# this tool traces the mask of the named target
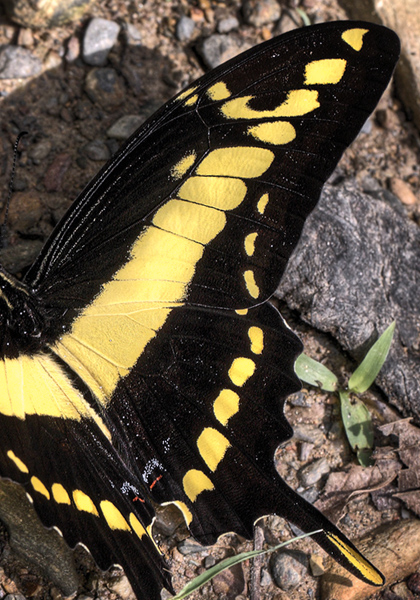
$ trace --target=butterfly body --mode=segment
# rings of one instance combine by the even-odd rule
[[[273,455],[279,443],[291,437],[292,431],[283,414],[284,399],[300,387],[292,366],[302,346],[267,299],[273,294],[309,213],[315,206],[323,184],[377,102],[390,77],[398,55],[398,40],[391,31],[367,23],[327,24],[292,33],[259,46],[204,76],[160,109],[127,143],[87,186],[62,220],[21,284],[0,270],[0,475],[24,484],[44,524],[59,527],[69,544],[85,543],[102,569],[116,562],[124,567],[138,598],[158,598],[161,586],[172,586],[152,537],[153,503],[174,502],[181,510],[192,533],[201,543],[213,543],[221,533],[232,530],[250,537],[255,519],[273,512],[285,517],[307,531],[322,529],[314,538],[353,573],[376,586],[383,582],[382,576],[326,518],[289,488],[274,470]]]

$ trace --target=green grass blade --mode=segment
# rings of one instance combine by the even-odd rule
[[[339,394],[341,407],[342,420],[349,443],[353,451],[357,453],[359,463],[363,466],[370,466],[372,462],[370,457],[372,452],[374,437],[373,426],[370,414],[364,403],[358,398],[354,396],[350,397],[349,393],[340,390]]]
[[[273,552],[293,542],[323,531],[321,530],[318,530],[299,536],[268,549],[264,550],[257,550],[241,553],[235,556],[225,559],[207,570],[195,578],[184,587],[172,600],[182,600],[192,593],[197,590],[219,573],[235,565],[259,555]]]
[[[325,391],[334,392],[337,390],[338,381],[336,376],[325,366],[303,353],[297,358],[295,365],[295,372],[300,379],[306,383],[320,388]]]
[[[361,394],[365,392],[372,384],[376,378],[386,359],[391,345],[396,322],[393,322],[384,332],[373,345],[368,352],[362,362],[354,372],[350,378],[348,384],[348,389],[353,392]]]

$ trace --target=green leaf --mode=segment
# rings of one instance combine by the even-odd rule
[[[325,391],[333,392],[337,390],[338,381],[336,376],[325,366],[303,353],[297,358],[295,365],[295,372],[300,379],[306,383],[320,388]]]
[[[210,568],[189,582],[172,600],[182,600],[190,594],[197,590],[219,573],[235,565],[259,555],[273,552],[288,545],[293,542],[323,531],[321,530],[317,530],[309,533],[304,534],[282,543],[274,547],[263,550],[256,550],[242,553],[224,560]]]
[[[361,394],[365,392],[372,384],[376,378],[385,361],[389,351],[391,344],[395,327],[394,321],[384,332],[369,350],[362,362],[354,372],[350,378],[348,384],[348,389],[353,392]]]
[[[342,419],[346,434],[351,448],[357,453],[359,462],[363,466],[369,466],[373,463],[370,458],[373,446],[374,437],[372,421],[370,414],[364,403],[358,398],[344,391],[339,391]]]

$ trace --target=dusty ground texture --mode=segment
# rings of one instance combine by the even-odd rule
[[[0,43],[20,43],[43,61],[44,72],[30,81],[5,80],[1,82],[0,120],[1,124],[0,182],[5,200],[10,179],[13,146],[18,132],[29,131],[22,141],[14,187],[16,191],[10,210],[7,246],[2,253],[2,263],[16,273],[22,273],[38,252],[43,242],[74,198],[119,144],[107,135],[109,128],[123,115],[138,115],[145,118],[176,92],[202,74],[205,68],[196,51],[198,43],[217,31],[218,24],[227,17],[236,17],[239,25],[228,33],[236,45],[253,45],[287,29],[291,18],[299,23],[300,16],[293,1],[284,10],[282,19],[258,25],[245,24],[241,2],[204,0],[175,2],[110,0],[95,2],[82,20],[62,27],[48,27],[34,31],[19,27],[2,16],[0,23]],[[305,390],[288,402],[287,415],[296,430],[296,437],[277,453],[276,459],[280,474],[291,485],[332,513],[348,536],[356,539],[380,524],[392,522],[408,514],[401,503],[385,495],[354,494],[345,506],[328,506],[324,483],[331,472],[342,474],[339,483],[329,480],[328,494],[344,488],[343,477],[350,480],[348,491],[374,488],[402,457],[397,457],[398,433],[377,430],[379,460],[388,461],[379,478],[368,469],[361,473],[349,449],[342,429],[337,397]],[[420,218],[419,136],[391,86],[382,99],[376,112],[339,165],[340,177],[355,177],[364,189],[373,186],[390,187],[401,200],[409,218],[418,223]],[[174,574],[174,585],[177,590],[212,561],[252,547],[234,535],[225,536],[213,550],[196,548],[176,516],[162,517],[161,538]],[[96,15],[118,22],[122,27],[118,41],[109,56],[107,65],[116,75],[112,97],[105,103],[86,94],[86,78],[91,68],[79,56],[80,44],[88,20]],[[24,562],[11,551],[4,530],[0,542],[0,599],[7,594],[22,594],[27,597],[58,600],[62,595],[58,588],[44,579],[37,567]],[[111,599],[130,596],[117,569],[104,577],[96,571],[91,561],[79,550],[77,557],[82,582],[78,597]],[[291,315],[286,315],[303,339],[306,352],[319,360],[328,357],[328,366],[344,380],[354,367],[330,338],[308,331]],[[285,593],[273,581],[268,557],[264,562],[260,598],[301,600],[320,597],[319,580],[309,568],[300,573],[298,587]],[[242,600],[249,596],[249,566],[245,566],[224,579],[206,586],[196,597],[214,599],[236,598]],[[334,0],[306,1],[299,6],[313,23],[347,17]],[[399,417],[386,407],[385,399],[374,391],[366,396],[378,427]],[[270,516],[264,525],[265,542],[273,544],[291,536],[291,530],[283,520]],[[195,29],[187,40],[180,41],[175,31],[181,16],[192,18]],[[416,597],[413,577],[407,587],[385,592],[382,598]],[[298,547],[308,556],[321,557],[322,553],[316,545],[307,540]]]

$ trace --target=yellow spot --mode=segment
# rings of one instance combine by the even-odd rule
[[[189,96],[195,92],[198,86],[195,86],[191,88],[188,88],[182,92],[176,97],[176,101],[180,101],[184,99]]]
[[[195,152],[191,152],[188,154],[172,167],[170,172],[172,177],[176,179],[180,179],[190,168],[195,162],[197,156]]]
[[[153,224],[161,229],[175,234],[178,236],[206,245],[223,229],[226,223],[226,218],[223,212],[206,206],[192,203],[191,202],[173,199],[163,205],[156,213],[153,219]]]
[[[18,469],[23,473],[29,473],[29,471],[26,465],[24,464],[22,460],[18,458],[12,450],[9,450],[7,453],[8,458],[10,458],[15,464]]]
[[[344,31],[342,35],[342,39],[348,44],[356,51],[360,51],[363,45],[363,36],[369,31],[366,29],[355,28]]]
[[[215,416],[222,425],[226,426],[229,420],[232,416],[238,412],[239,408],[240,398],[238,394],[232,390],[226,388],[221,390],[214,402],[213,408]]]
[[[252,178],[257,177],[265,173],[272,163],[275,156],[273,152],[265,148],[257,147],[252,147],[238,146],[236,147],[219,148],[212,151],[205,157],[196,170],[197,175],[210,176],[218,176]]]
[[[129,518],[129,522],[133,530],[140,539],[145,535],[147,536],[147,532],[134,513],[130,513]]]
[[[185,200],[226,211],[231,210],[237,207],[241,204],[245,197],[247,189],[246,184],[240,179],[229,177],[195,177],[193,176],[188,178],[178,191],[178,197]]]
[[[210,491],[214,489],[214,485],[210,479],[201,471],[194,469],[190,469],[185,475],[183,479],[183,485],[184,491],[187,496],[191,502],[195,501],[199,494],[206,490]]]
[[[274,118],[301,116],[313,111],[320,106],[318,99],[318,93],[316,90],[299,89],[289,91],[285,101],[275,108],[270,110],[255,110],[247,105],[254,96],[246,96],[229,100],[223,104],[220,110],[227,118],[238,119],[251,119]]]
[[[194,105],[197,101],[198,99],[198,95],[193,95],[184,102],[185,107],[186,106],[190,106]]]
[[[255,232],[248,234],[245,238],[244,243],[245,251],[248,256],[252,256],[254,254],[255,248],[255,241],[257,237],[258,234]]]
[[[200,435],[197,441],[197,447],[203,459],[211,471],[215,471],[218,465],[223,458],[227,450],[230,446],[230,441],[217,430],[213,428],[206,427]]]
[[[296,136],[296,131],[292,124],[286,121],[273,121],[271,122],[266,122],[253,126],[248,127],[247,133],[251,135],[256,139],[263,142],[276,145],[284,145],[294,140]]]
[[[50,494],[49,492],[43,483],[37,477],[33,476],[30,481],[34,490],[45,496],[49,501],[50,499]]]
[[[215,84],[209,88],[208,87],[207,93],[210,98],[215,101],[222,100],[228,98],[231,94],[226,85],[223,81],[220,81]]]
[[[113,503],[107,500],[100,501],[100,507],[109,527],[114,530],[123,530],[130,531],[130,527],[120,511]]]
[[[264,346],[263,330],[259,327],[255,326],[251,326],[248,331],[248,335],[250,339],[251,345],[251,351],[255,354],[261,354],[263,350]]]
[[[248,292],[252,298],[257,299],[260,293],[260,291],[258,285],[256,284],[254,272],[251,270],[246,270],[244,273],[244,278],[246,286]]]
[[[268,193],[264,193],[258,202],[257,205],[257,209],[260,214],[263,215],[269,200],[269,195]]]
[[[228,374],[233,384],[239,387],[243,386],[248,379],[252,376],[255,370],[256,366],[253,360],[249,358],[243,357],[239,357],[234,359],[230,368]]]
[[[75,503],[77,509],[81,511],[87,512],[99,517],[99,514],[96,507],[90,497],[81,490],[77,489],[73,491],[73,499]]]
[[[237,309],[235,310],[236,314],[237,314],[242,316],[247,315],[248,311],[248,309]]]
[[[330,84],[337,84],[343,76],[346,67],[347,61],[343,59],[324,59],[313,61],[307,64],[305,70],[305,85]]]
[[[71,501],[69,495],[63,485],[59,483],[54,483],[51,488],[53,497],[56,502],[60,504],[64,504],[71,505]]]
[[[336,536],[335,534],[325,531],[328,538],[359,572],[364,577],[375,585],[380,586],[385,583],[383,576],[357,551],[346,544],[345,541]]]

